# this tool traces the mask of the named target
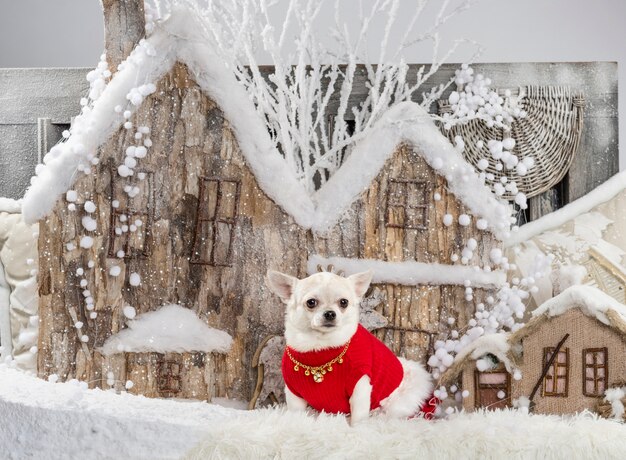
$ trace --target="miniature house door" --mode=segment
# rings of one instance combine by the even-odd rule
[[[506,370],[494,370],[496,371],[475,372],[476,404],[476,408],[483,408],[491,410],[510,406],[510,376]]]

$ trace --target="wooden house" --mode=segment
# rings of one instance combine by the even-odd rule
[[[170,355],[103,354],[105,342],[128,326],[124,308],[131,305],[139,315],[158,310],[164,304],[177,304],[192,310],[206,324],[232,335],[232,345],[226,356],[211,358],[212,381],[199,396],[208,399],[215,396],[250,400],[255,382],[252,358],[265,337],[283,333],[283,308],[264,286],[264,275],[269,268],[303,277],[328,263],[347,272],[373,268],[375,284],[387,297],[377,308],[389,321],[377,334],[399,354],[421,360],[432,350],[434,339],[448,332],[451,317],[461,329],[472,316],[476,305],[505,280],[488,256],[508,231],[510,212],[508,205],[496,199],[419,105],[410,102],[397,105],[382,118],[368,138],[357,144],[339,171],[311,197],[270,142],[268,132],[242,87],[196,35],[191,21],[174,15],[147,39],[140,42],[105,87],[96,102],[79,116],[67,141],[51,151],[24,199],[24,216],[31,221],[40,220],[39,255],[40,328],[38,373],[43,378],[55,373],[62,379],[77,378],[102,387],[140,378],[151,382],[173,373],[197,377],[195,350],[183,350],[176,366],[166,366]],[[153,396],[193,397],[183,384],[160,391],[150,383],[136,384],[129,390]]]
[[[620,385],[626,376],[626,306],[594,287],[577,285],[570,287],[535,310],[530,321],[514,333],[486,336],[478,340],[456,360],[452,367],[443,375],[442,384],[449,385],[456,379],[469,394],[463,401],[463,407],[468,410],[481,407],[496,408],[520,404],[523,398],[530,398],[533,412],[551,414],[567,414],[586,410],[596,411],[603,400],[607,389]]]

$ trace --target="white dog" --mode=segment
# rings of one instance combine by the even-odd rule
[[[282,364],[287,406],[291,410],[304,410],[308,405],[319,411],[350,414],[352,425],[368,418],[371,410],[377,409],[393,417],[403,418],[417,415],[420,410],[431,415],[435,401],[431,399],[432,385],[430,375],[420,364],[397,357],[379,340],[359,324],[359,303],[369,286],[372,276],[371,272],[355,274],[346,278],[327,272],[314,274],[303,280],[274,271],[269,271],[267,278],[268,286],[287,305],[285,331],[286,347]]]

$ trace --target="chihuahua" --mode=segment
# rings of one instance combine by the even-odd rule
[[[398,418],[417,416],[420,411],[431,416],[435,402],[431,395],[433,385],[429,374],[419,363],[396,357],[381,341],[359,324],[359,304],[369,287],[372,276],[370,271],[343,277],[328,272],[318,273],[301,280],[276,271],[268,271],[267,285],[286,305],[285,336],[286,344],[282,365],[287,406],[289,410],[304,410],[309,406],[321,412],[349,414],[352,426],[366,419],[372,410]]]

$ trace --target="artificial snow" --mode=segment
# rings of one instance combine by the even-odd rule
[[[13,214],[16,213],[20,213],[22,208],[21,204],[21,200],[15,200],[8,198],[0,197],[0,212],[5,212]]]
[[[386,283],[408,285],[463,285],[469,280],[473,286],[482,287],[502,286],[506,280],[506,274],[499,271],[487,272],[476,267],[449,265],[433,263],[424,263],[412,261],[396,262],[388,262],[371,259],[356,259],[337,257],[324,258],[318,255],[311,255],[308,261],[307,268],[309,274],[316,274],[318,265],[325,266],[332,265],[338,270],[342,270],[348,275],[370,270],[373,272],[372,283]]]
[[[139,274],[135,272],[134,272],[130,274],[129,279],[129,284],[134,287],[136,287],[140,285],[141,283],[141,278]]]
[[[128,327],[110,337],[102,347],[102,354],[107,355],[123,352],[156,352],[160,353],[175,352],[210,352],[227,353],[232,345],[232,338],[228,333],[210,327],[196,315],[193,310],[173,304],[163,306],[156,311],[148,312],[139,315],[134,319],[127,322]]]
[[[478,360],[488,354],[491,354],[497,357],[499,361],[503,363],[509,373],[513,373],[518,370],[514,363],[509,359],[509,353],[511,346],[508,340],[510,334],[503,332],[484,335],[478,338],[465,347],[455,358],[454,362],[460,362],[465,360],[468,356],[474,360]]]
[[[612,310],[620,316],[622,320],[626,323],[626,306],[607,294],[594,287],[582,285],[576,285],[568,288],[558,295],[545,302],[539,307],[532,312],[532,317],[538,317],[542,315],[547,315],[551,317],[560,315],[571,309],[580,308],[583,313],[590,317],[594,317],[604,324],[608,325],[612,324],[606,314],[608,310]]]
[[[95,389],[89,391],[82,383],[50,383],[0,365],[0,446],[11,446],[2,453],[7,458],[44,458],[52,460],[70,458],[188,458],[192,459],[231,458],[423,458],[456,459],[459,455],[481,459],[530,458],[556,459],[573,458],[616,460],[626,457],[626,426],[611,420],[600,419],[589,413],[564,417],[526,414],[515,410],[451,414],[447,420],[427,421],[418,419],[397,420],[376,416],[353,428],[343,416],[286,411],[284,407],[243,411],[204,402],[155,399]]]

